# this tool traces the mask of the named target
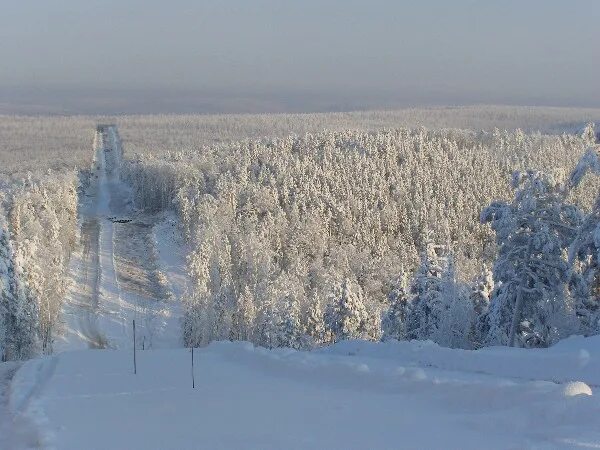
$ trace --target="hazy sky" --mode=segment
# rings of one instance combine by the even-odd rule
[[[415,104],[502,103],[600,106],[600,0],[362,0],[51,0],[0,0],[0,103],[39,102],[62,103],[62,107],[77,110],[77,103],[106,101],[104,107],[120,109],[177,109],[190,110],[206,108],[236,109],[236,99],[258,106],[254,109],[327,109]]]

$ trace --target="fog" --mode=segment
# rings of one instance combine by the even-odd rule
[[[71,113],[328,111],[355,109],[395,108],[405,106],[485,103],[539,105],[600,106],[600,91],[596,82],[599,71],[600,3],[594,0],[559,1],[555,0],[507,0],[500,2],[468,0],[387,1],[323,0],[250,0],[204,1],[109,0],[99,1],[57,0],[50,2],[3,0],[0,21],[0,112]]]

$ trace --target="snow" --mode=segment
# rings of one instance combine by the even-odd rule
[[[74,351],[27,362],[17,373],[11,385],[11,406],[38,431],[35,441],[45,448],[70,449],[126,449],[205,448],[291,449],[312,448],[346,449],[379,448],[543,449],[600,447],[600,397],[594,393],[600,379],[600,337],[589,338],[575,337],[550,349],[530,350],[499,348],[471,351],[443,349],[430,342],[391,342],[380,344],[349,340],[311,353],[286,349],[266,350],[247,343],[217,342],[195,352],[195,390],[192,386],[189,348],[137,351],[137,375],[133,374],[132,352],[125,350]],[[586,351],[586,365],[573,364]]]
[[[80,237],[81,243],[71,260],[72,288],[63,308],[64,332],[56,338],[55,351],[64,351],[91,348],[126,348],[132,345],[132,322],[135,318],[140,346],[160,348],[178,347],[181,343],[179,321],[181,314],[180,298],[185,284],[185,274],[180,273],[184,266],[182,258],[185,250],[176,240],[173,231],[169,234],[164,221],[154,224],[155,218],[145,216],[134,211],[130,199],[129,187],[121,182],[119,174],[122,150],[114,127],[110,127],[104,138],[99,132],[96,137],[92,181],[87,191],[87,201],[81,206]],[[169,292],[165,293],[162,285],[168,278]],[[163,263],[166,273],[161,273]]]
[[[578,382],[571,382],[566,384],[563,390],[564,396],[570,397],[580,395],[592,395],[592,390],[589,385],[585,383],[577,381]]]
[[[452,448],[471,449],[555,449],[600,448],[600,337],[570,337],[547,349],[490,347],[475,351],[443,348],[430,341],[387,341],[383,343],[350,340],[306,353],[285,348],[269,350],[243,342],[216,342],[195,352],[194,389],[192,385],[191,353],[181,347],[181,298],[190,284],[185,269],[185,256],[189,251],[180,236],[176,218],[167,213],[153,217],[132,209],[128,187],[119,181],[120,143],[114,127],[96,141],[95,173],[80,214],[80,245],[71,262],[73,285],[64,307],[65,333],[55,344],[57,354],[22,363],[0,363],[0,449],[50,448],[61,449],[176,449],[199,448],[292,449],[315,448],[340,449]],[[131,322],[135,318],[138,328],[137,374],[133,373]]]
[[[532,380],[544,380],[556,383],[566,383],[572,381],[583,381],[594,387],[600,388],[600,357],[591,355],[598,355],[600,351],[600,336],[585,338],[574,336],[563,340],[549,349],[532,349],[501,347],[488,347],[473,351],[441,347],[430,341],[411,341],[374,343],[363,341],[346,341],[320,351],[337,355],[368,355],[370,359],[384,360],[407,361],[412,365],[453,371],[486,374],[525,381]]]
[[[184,269],[186,262],[186,256],[189,250],[186,247],[177,226],[177,221],[172,214],[167,214],[153,227],[155,245],[159,260],[159,266],[167,282],[171,295],[176,298],[180,298],[186,291],[188,284],[188,277]]]

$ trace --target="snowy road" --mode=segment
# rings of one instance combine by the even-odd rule
[[[341,449],[581,449],[600,448],[600,399],[585,384],[566,381],[580,379],[592,385],[600,381],[600,338],[573,338],[563,345],[531,354],[528,350],[503,348],[464,352],[440,348],[431,343],[415,342],[391,343],[346,342],[314,352],[297,352],[289,349],[265,350],[246,343],[218,342],[196,352],[196,388],[192,390],[189,349],[138,351],[138,373],[134,376],[130,351],[87,351],[62,353],[51,359],[29,361],[16,375],[16,401],[34,391],[22,417],[37,425],[37,439],[43,448],[100,450],[105,449],[310,449],[314,448]],[[41,388],[34,388],[41,373],[49,375]],[[465,365],[466,370],[454,370],[457,360]],[[526,379],[532,375],[545,374],[533,382]],[[513,362],[509,369],[501,366],[509,359]],[[433,368],[421,364],[424,357]],[[511,376],[498,375],[505,369]]]
[[[64,334],[57,339],[55,350],[60,351],[90,348],[126,348],[132,346],[131,320],[136,320],[138,342],[144,347],[171,347],[179,344],[179,311],[177,299],[170,295],[163,283],[154,236],[154,228],[158,219],[135,212],[131,204],[129,188],[120,180],[120,170],[122,162],[122,149],[116,128],[110,125],[97,131],[94,143],[94,160],[90,182],[80,208],[80,250],[74,254],[71,261],[72,289],[64,307]]]

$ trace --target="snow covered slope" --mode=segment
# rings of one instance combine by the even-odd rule
[[[47,448],[67,449],[231,449],[235,448],[276,449],[326,448],[331,449],[555,449],[600,448],[600,398],[597,394],[600,369],[600,338],[572,338],[563,345],[544,350],[489,349],[480,351],[448,350],[423,342],[376,344],[348,342],[314,352],[258,349],[247,343],[218,342],[195,352],[196,389],[192,389],[189,349],[138,351],[138,375],[133,374],[131,351],[77,351],[27,362],[13,379],[10,402],[30,424],[34,441]],[[571,379],[587,383],[566,383]]]

